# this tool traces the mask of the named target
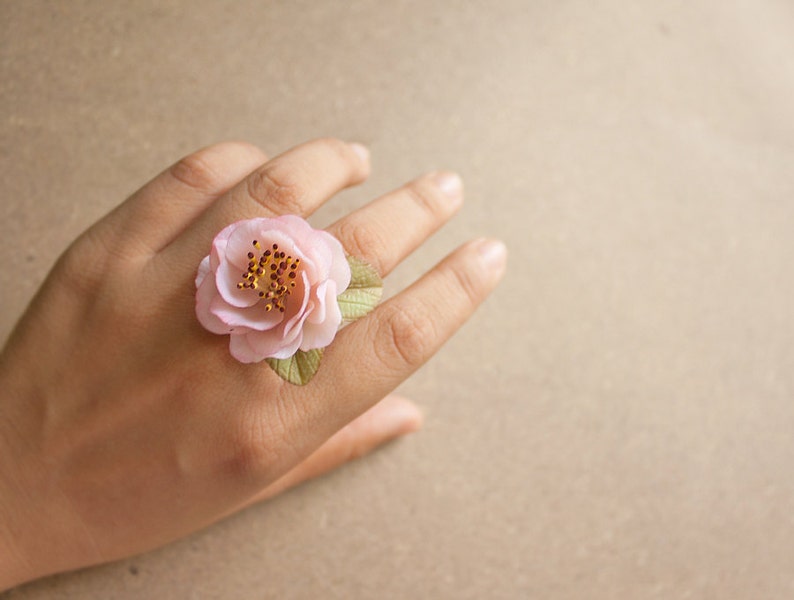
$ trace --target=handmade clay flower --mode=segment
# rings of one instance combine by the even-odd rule
[[[340,242],[325,231],[313,229],[305,220],[291,214],[274,218],[257,218],[235,223],[222,230],[214,239],[210,254],[201,261],[196,279],[196,314],[202,325],[213,333],[230,335],[230,352],[238,360],[245,363],[259,362],[266,358],[287,359],[300,350],[304,352],[325,347],[332,341],[343,319],[337,298],[350,284],[351,270]]]

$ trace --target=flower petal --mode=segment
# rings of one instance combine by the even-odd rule
[[[335,282],[332,280],[326,280],[319,285],[316,289],[312,291],[313,301],[313,309],[308,317],[308,322],[315,323],[321,322],[325,319],[326,311],[325,305],[326,293],[329,284],[335,286]]]
[[[297,310],[290,308],[290,314],[294,310],[294,314],[286,321],[284,329],[284,337],[289,337],[292,329],[300,324],[305,318],[305,313],[307,313],[310,296],[309,278],[305,272],[301,274],[302,286],[300,284],[294,288],[297,292],[290,297],[294,301],[299,293],[301,303]]]
[[[210,255],[210,268],[212,272],[217,271],[219,265],[223,256],[224,256],[229,237],[237,226],[237,222],[226,227],[217,234],[213,240]]]
[[[265,358],[265,357],[258,354],[249,343],[247,335],[232,335],[230,338],[229,348],[232,356],[239,361],[243,363],[254,363],[259,362]]]
[[[283,319],[283,314],[277,311],[266,311],[262,304],[242,308],[230,306],[222,297],[216,296],[213,300],[210,306],[210,311],[223,322],[233,328],[241,327],[252,330],[259,331],[267,331],[277,326]]]
[[[196,294],[196,316],[203,327],[213,333],[220,334],[228,334],[232,328],[212,313],[210,307],[213,300],[218,294],[212,277],[205,277]]]
[[[237,267],[222,259],[215,274],[216,285],[220,294],[226,302],[233,306],[240,307],[248,307],[256,304],[259,300],[258,295],[250,289],[238,289],[237,284],[242,281],[242,271]]]
[[[286,339],[278,331],[264,332],[252,332],[246,336],[250,346],[256,354],[262,358],[277,358],[281,359],[288,358],[296,352],[302,341],[302,333],[299,328],[294,330],[294,335]]]
[[[309,276],[314,281],[320,281],[327,278],[331,266],[332,254],[327,243],[327,237],[333,237],[321,230],[315,230],[303,219],[294,215],[283,215],[274,219],[273,227],[283,231],[291,237],[297,250],[313,263],[313,273]]]
[[[351,270],[341,243],[334,237],[326,231],[321,231],[318,233],[322,234],[331,254],[331,265],[329,271],[328,277],[336,282],[337,290],[337,294],[342,293],[349,286],[351,278]]]
[[[319,322],[311,322],[307,320],[303,328],[303,341],[300,347],[301,350],[306,351],[317,348],[323,348],[329,345],[335,337],[342,321],[342,315],[336,297],[336,286],[334,281],[329,280],[325,290],[325,296],[323,304],[325,309],[324,319]]]
[[[210,272],[210,257],[206,256],[201,262],[198,269],[195,281],[196,288],[198,289],[206,277]]]
[[[253,219],[254,225],[245,222],[233,232],[229,239],[226,249],[226,259],[243,271],[247,269],[249,261],[248,253],[253,252],[257,260],[265,250],[269,249],[272,244],[278,244],[279,249],[288,253],[296,246],[292,237],[288,233],[272,228],[269,224],[274,219]],[[255,239],[261,247],[257,248],[251,244]]]
[[[303,335],[302,331],[298,331],[298,335],[292,340],[287,343],[276,352],[272,354],[271,358],[282,359],[290,358],[297,352],[302,342]]]

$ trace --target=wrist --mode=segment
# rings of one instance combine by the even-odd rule
[[[4,527],[0,527],[0,593],[21,584],[34,579],[37,577],[32,567],[20,552],[18,545],[10,538],[12,537]]]
[[[25,519],[19,507],[19,494],[7,468],[7,462],[4,458],[1,465],[0,476],[0,591],[4,590],[33,579],[37,576],[33,566],[23,551],[24,532],[20,529],[24,526]],[[0,451],[4,456],[6,447],[0,441]]]
[[[20,445],[14,441],[17,436],[13,427],[13,399],[9,393],[8,378],[0,377],[0,416],[0,592],[30,580],[35,579],[37,575],[30,560],[23,551],[25,535],[24,528],[27,521],[23,490]]]

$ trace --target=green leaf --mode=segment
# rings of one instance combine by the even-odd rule
[[[295,385],[304,385],[310,381],[319,368],[321,359],[323,352],[322,348],[304,352],[299,350],[291,358],[283,359],[267,358],[266,361],[271,368],[283,379]]]
[[[361,259],[348,255],[348,261],[351,271],[351,282],[347,289],[336,297],[337,299],[343,319],[347,322],[351,322],[366,315],[376,307],[382,297],[383,289],[383,283],[375,268]]]

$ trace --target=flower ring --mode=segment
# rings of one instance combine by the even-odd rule
[[[266,361],[282,378],[297,384],[307,383],[319,366],[323,348],[330,344],[343,323],[357,319],[373,309],[381,297],[382,283],[375,269],[356,257],[346,257],[340,242],[326,231],[314,229],[303,219],[292,214],[274,218],[256,218],[237,222],[226,227],[214,238],[210,253],[201,261],[196,278],[196,314],[203,327],[212,333],[230,335],[229,349],[233,357],[246,364]]]

